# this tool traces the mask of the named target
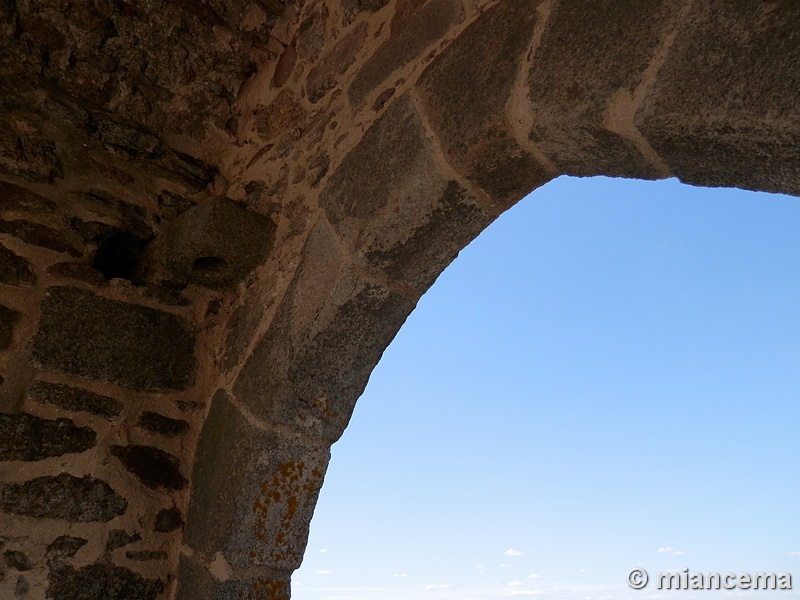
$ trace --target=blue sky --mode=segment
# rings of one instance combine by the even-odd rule
[[[459,256],[421,301],[379,363],[342,439],[336,444],[314,518],[304,565],[293,576],[294,600],[384,599],[479,600],[532,596],[568,600],[651,598],[656,590],[630,592],[624,582],[630,569],[639,565],[650,571],[792,572],[795,592],[760,592],[756,597],[800,597],[800,472],[797,455],[800,420],[800,199],[737,190],[692,188],[671,180],[656,182],[599,178],[560,178],[539,189],[502,216]],[[679,598],[717,598],[712,591],[670,593]]]

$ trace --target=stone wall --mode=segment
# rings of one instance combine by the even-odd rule
[[[341,436],[372,369],[420,296],[469,241],[528,192],[561,174],[658,178],[676,176],[689,183],[800,194],[800,6],[793,1],[632,0],[199,0],[0,0],[0,554],[0,598],[118,600],[288,598],[291,572],[301,563],[310,520],[334,441]]]

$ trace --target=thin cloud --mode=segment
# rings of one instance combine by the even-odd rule
[[[513,549],[514,548],[510,548],[503,553],[503,554],[507,556],[523,556],[525,553],[521,551]]]
[[[393,573],[393,578],[403,578],[407,576],[407,574],[405,573],[395,573],[394,575]]]
[[[675,556],[677,556],[686,554],[687,553],[681,550],[677,550],[670,547],[660,547],[657,552],[659,553],[663,553]]]
[[[794,551],[789,553],[789,556],[794,557],[800,557],[800,551]]]
[[[533,573],[528,576],[529,579],[539,579],[540,577],[541,576],[535,573]]]
[[[450,584],[427,584],[424,589],[427,590],[445,590],[449,588],[450,588]]]
[[[316,571],[316,574],[319,575],[331,575],[332,573],[332,571],[325,569],[321,570]]]

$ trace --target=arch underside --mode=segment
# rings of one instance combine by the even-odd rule
[[[116,588],[119,598],[288,598],[290,576],[302,560],[309,524],[334,441],[340,437],[375,364],[423,293],[466,244],[519,199],[560,174],[654,179],[676,177],[695,186],[725,186],[800,195],[800,7],[795,2],[506,0],[184,0],[163,5],[100,0],[79,5],[59,0],[0,3],[0,414],[0,549],[8,556],[0,596],[66,599],[79,590],[93,600]]]

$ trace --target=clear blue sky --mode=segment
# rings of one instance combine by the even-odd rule
[[[793,573],[794,592],[759,592],[757,598],[799,598],[800,585],[800,198],[735,190],[693,188],[676,182],[561,178],[537,190],[505,214],[464,251],[423,298],[379,363],[342,439],[337,442],[315,514],[305,561],[292,580],[294,600],[485,600],[532,596],[565,600],[651,598],[656,589],[630,593],[624,581],[631,567],[642,566],[652,573],[669,570]],[[674,598],[717,598],[714,592],[663,592]]]

